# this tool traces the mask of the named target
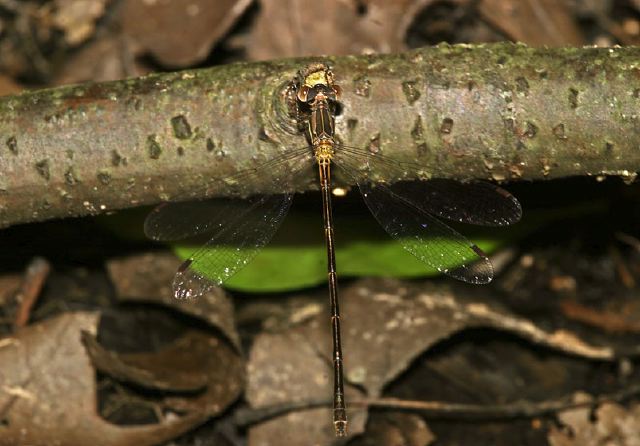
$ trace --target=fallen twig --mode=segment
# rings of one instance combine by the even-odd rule
[[[573,394],[557,399],[537,402],[527,401],[520,401],[506,404],[486,405],[480,405],[432,401],[404,400],[395,398],[375,398],[350,401],[350,406],[414,412],[420,413],[429,418],[468,419],[502,419],[529,418],[552,414],[581,407],[593,407],[606,402],[620,402],[640,393],[640,383],[613,393],[594,397],[589,401],[575,401]],[[321,407],[331,407],[332,402],[328,400],[309,400],[255,409],[242,409],[237,411],[235,417],[236,422],[239,426],[244,427],[263,422],[290,412],[311,409]]]
[[[31,314],[31,310],[35,304],[41,292],[43,286],[50,272],[51,267],[48,261],[39,257],[35,257],[31,262],[27,268],[21,285],[16,294],[15,298],[18,303],[18,307],[14,322],[14,328],[24,327],[27,323]]]

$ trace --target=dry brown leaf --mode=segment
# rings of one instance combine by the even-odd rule
[[[252,30],[247,50],[249,59],[256,60],[309,55],[319,55],[360,54],[366,52],[384,53],[404,50],[406,47],[404,41],[406,32],[416,14],[433,0],[398,0],[394,1],[378,0],[361,1],[353,0],[320,0],[312,2],[269,0],[262,0],[261,14]]]
[[[203,391],[199,394],[182,397],[170,397],[165,399],[165,404],[173,409],[201,414],[216,415],[237,399],[243,389],[244,379],[244,362],[234,350],[222,341],[202,332],[189,331],[169,345],[157,352],[133,353],[119,353],[106,350],[88,333],[83,333],[83,341],[97,369],[121,381],[131,382],[148,389],[176,392],[190,392]]]
[[[592,410],[588,407],[567,410],[558,415],[559,420],[565,425],[565,429],[552,426],[547,437],[551,446],[640,446],[640,404],[633,404],[628,408],[615,403],[604,403],[595,410],[594,416],[592,419]],[[576,402],[587,402],[592,399],[589,395],[582,393],[576,393],[575,398]]]
[[[480,13],[494,26],[502,30],[512,40],[522,42],[532,46],[580,46],[586,43],[577,25],[570,7],[566,0],[482,0],[479,6]]]
[[[124,33],[136,41],[144,52],[150,52],[164,65],[176,67],[185,67],[203,60],[209,53],[212,48],[227,32],[250,4],[250,0],[125,0],[121,12],[121,20]]]
[[[384,386],[405,370],[416,357],[438,342],[464,329],[480,327],[493,328],[514,333],[533,342],[585,357],[601,359],[611,359],[615,356],[612,348],[589,345],[571,332],[565,331],[546,332],[528,320],[517,317],[499,306],[491,303],[491,297],[482,290],[472,289],[466,286],[450,286],[427,283],[419,285],[403,285],[399,280],[363,280],[344,291],[341,301],[346,380],[365,388],[370,396],[379,396]],[[330,355],[325,346],[329,335],[329,320],[320,314],[305,329],[309,340],[316,343],[318,351]]]
[[[180,262],[173,254],[154,252],[153,253],[141,254],[110,260],[107,264],[107,269],[116,290],[116,295],[119,300],[129,302],[137,302],[158,303],[200,319],[217,328],[231,341],[236,348],[240,350],[240,341],[234,322],[234,313],[233,304],[221,288],[216,288],[194,301],[185,301],[174,299],[172,289],[172,282]]]
[[[95,22],[104,14],[106,5],[110,0],[55,0],[55,11],[53,15],[53,22],[56,27],[64,32],[66,42],[72,46],[77,46],[93,35]]]
[[[19,93],[22,89],[13,79],[7,76],[0,74],[0,96],[15,94]]]
[[[17,445],[46,446],[57,444],[68,446],[98,445],[103,446],[151,446],[175,437],[207,419],[206,414],[195,414],[183,417],[173,417],[155,425],[121,427],[108,423],[96,413],[97,402],[95,372],[81,339],[82,331],[95,334],[99,316],[95,313],[66,313],[60,316],[27,327],[16,332],[13,337],[0,339],[0,362],[3,366],[0,377],[0,445],[13,446]]]
[[[391,412],[389,413],[375,413],[371,415],[366,433],[350,444],[354,446],[427,446],[435,440],[435,436],[430,430],[424,420],[417,415],[397,412]]]
[[[561,330],[548,332],[494,304],[487,292],[463,285],[450,286],[430,283],[406,285],[397,280],[370,279],[357,282],[342,293],[341,305],[346,381],[365,390],[370,398],[379,396],[385,386],[400,375],[420,355],[434,345],[460,331],[471,328],[492,328],[513,333],[532,342],[577,355],[597,359],[613,359],[615,355],[613,348],[590,345],[571,332]],[[328,314],[318,314],[298,326],[279,334],[260,334],[254,344],[249,358],[247,399],[253,408],[261,408],[285,403],[324,400],[331,396],[330,324]],[[298,430],[320,432],[328,438],[333,435],[329,409],[300,411],[270,420],[273,427],[268,434],[256,434],[267,422],[251,429],[255,445],[288,431],[292,435],[300,435]],[[360,416],[360,411],[349,410],[349,417]],[[347,394],[347,408],[350,399],[354,396]],[[320,441],[325,437],[308,437]]]
[[[252,408],[260,408],[295,401],[305,401],[310,399],[323,400],[331,398],[332,384],[329,379],[333,376],[329,363],[322,358],[299,330],[294,329],[286,332],[277,334],[263,333],[256,338],[251,351],[247,369],[248,377],[246,398]],[[312,444],[330,444],[336,436],[331,418],[331,407],[295,411],[253,426],[249,430],[249,446],[277,446],[285,444],[289,446],[306,446]],[[349,410],[349,434],[354,435],[363,432],[366,419],[365,411],[361,409]],[[346,386],[346,400],[363,396],[354,388]]]
[[[283,445],[292,446],[325,445],[331,445],[336,438],[333,424],[331,420],[331,408],[315,408],[290,412],[282,416],[277,417],[251,427],[249,431],[247,446],[279,446]],[[349,411],[348,428],[348,436],[357,435],[364,431],[364,423],[366,419],[362,410]],[[347,392],[348,397],[355,394]]]
[[[574,299],[565,299],[560,302],[560,308],[563,314],[569,319],[577,321],[585,325],[593,327],[603,331],[616,334],[625,333],[636,333],[640,332],[640,323],[638,317],[640,313],[640,304],[633,295],[633,299],[626,302],[621,299],[614,299],[602,308],[596,308],[581,303]]]
[[[170,347],[160,354],[147,353],[134,355],[134,358],[127,359],[125,355],[121,355],[103,348],[93,336],[85,332],[82,337],[83,342],[89,354],[96,369],[121,381],[132,382],[144,387],[167,391],[185,392],[190,391],[194,392],[204,389],[207,384],[207,376],[204,370],[196,366],[194,370],[193,358],[198,356],[188,351],[176,350],[175,346]],[[167,350],[178,354],[174,361],[180,363],[186,360],[191,363],[177,369],[174,364],[166,363]]]
[[[12,274],[3,274],[0,278],[0,306],[6,305],[14,298],[15,294],[18,290],[22,281],[22,275],[17,273]]]
[[[128,77],[135,77],[148,74],[151,70],[134,57],[129,41],[121,36],[108,35],[96,38],[68,57],[58,73],[53,83],[59,85],[87,82],[102,82],[122,79]]]

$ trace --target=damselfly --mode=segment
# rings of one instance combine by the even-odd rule
[[[289,102],[297,121],[306,135],[309,144],[267,162],[255,169],[244,171],[223,180],[227,184],[240,184],[244,181],[263,182],[266,189],[279,192],[234,199],[219,199],[171,202],[160,205],[146,218],[145,233],[156,241],[178,239],[211,232],[212,238],[179,267],[173,283],[175,298],[196,298],[224,282],[249,262],[273,236],[290,208],[295,183],[315,163],[318,167],[328,264],[328,278],[332,328],[334,376],[333,419],[336,435],[346,435],[347,419],[344,395],[343,368],[331,198],[332,165],[336,166],[348,182],[358,185],[367,205],[382,227],[408,251],[423,262],[450,276],[463,281],[478,284],[491,282],[494,271],[485,254],[475,245],[435,217],[474,224],[494,226],[508,225],[520,219],[521,208],[517,200],[506,191],[492,184],[483,182],[463,183],[442,179],[432,179],[428,181],[401,180],[425,169],[419,165],[398,162],[379,153],[339,144],[335,136],[335,118],[341,92],[328,65],[317,63],[300,70],[288,89]],[[362,173],[368,168],[384,181]]]

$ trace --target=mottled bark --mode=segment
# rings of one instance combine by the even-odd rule
[[[350,146],[378,148],[389,157],[421,164],[426,172],[438,177],[536,180],[569,176],[610,174],[631,177],[640,167],[640,48],[591,48],[533,49],[518,44],[442,46],[411,51],[404,54],[326,58],[344,91],[336,127],[341,140]],[[151,76],[115,82],[65,87],[0,98],[0,227],[23,222],[94,213],[158,202],[192,190],[197,196],[203,184],[251,167],[307,143],[288,116],[282,93],[284,86],[309,59],[291,59],[273,62],[242,64]],[[243,194],[266,190],[269,170],[261,178],[242,184]],[[233,185],[222,183],[213,192],[217,195],[230,194]],[[299,192],[315,186],[313,181],[302,180],[294,185]]]

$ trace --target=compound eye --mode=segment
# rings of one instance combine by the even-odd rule
[[[307,97],[306,102],[312,102],[315,98],[318,92],[318,89],[315,87],[311,88],[310,88],[307,94]]]
[[[304,85],[298,90],[297,95],[298,100],[302,102],[306,102],[309,100],[308,97],[310,89],[310,87],[306,85]]]

